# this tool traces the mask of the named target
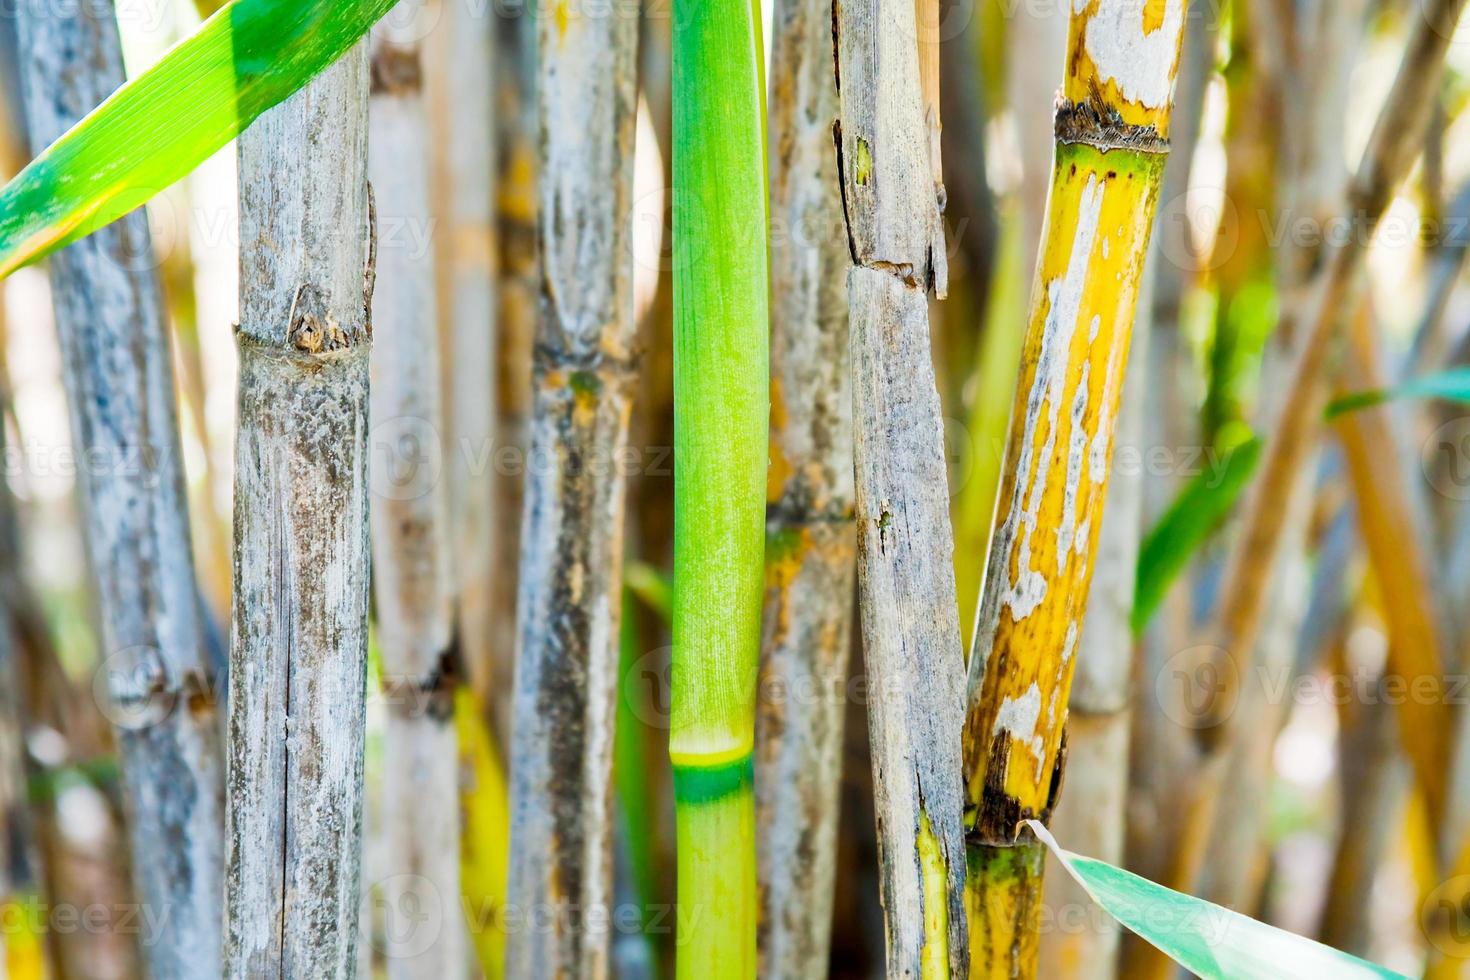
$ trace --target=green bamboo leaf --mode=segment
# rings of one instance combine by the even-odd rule
[[[1326,413],[1329,420],[1346,413],[1377,405],[1387,401],[1409,398],[1427,398],[1470,403],[1470,365],[1409,380],[1391,388],[1371,389],[1342,396],[1329,404]]]
[[[1176,892],[1107,863],[1065,851],[1038,821],[1026,822],[1088,895],[1114,918],[1203,980],[1317,980],[1328,977],[1338,980],[1379,980],[1403,975],[1192,896]]]
[[[1142,543],[1138,560],[1135,602],[1130,621],[1135,634],[1141,632],[1159,606],[1172,583],[1187,565],[1194,552],[1227,516],[1248,483],[1260,460],[1263,444],[1259,438],[1252,438],[1226,453],[1223,470],[1207,468],[1192,479]]]
[[[193,170],[267,110],[286,99],[351,48],[394,4],[396,0],[234,0],[171,50],[151,69],[126,84],[39,156],[0,191],[0,278],[127,214]]]

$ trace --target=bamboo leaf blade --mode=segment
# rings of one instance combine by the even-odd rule
[[[1159,607],[1172,584],[1186,567],[1192,555],[1227,516],[1247,486],[1260,460],[1262,444],[1258,438],[1253,438],[1228,453],[1222,471],[1203,470],[1181,490],[1179,496],[1144,540],[1139,555],[1132,627],[1134,634],[1140,634]]]
[[[1398,973],[1206,901],[1167,888],[1105,862],[1065,851],[1045,828],[1035,821],[1026,822],[1094,901],[1117,920],[1203,980],[1310,980],[1321,977],[1349,980],[1403,977]]]
[[[1470,365],[1415,378],[1390,387],[1369,389],[1344,395],[1332,401],[1327,407],[1326,416],[1330,420],[1347,413],[1374,406],[1390,401],[1409,399],[1426,399],[1456,402],[1470,402]]]
[[[132,211],[187,174],[238,135],[266,110],[285,100],[350,49],[393,5],[393,0],[234,0],[173,48],[155,66],[123,86],[42,153],[0,191],[0,279]]]

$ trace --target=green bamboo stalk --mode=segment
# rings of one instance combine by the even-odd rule
[[[754,977],[756,969],[756,883],[752,749],[762,600],[768,424],[768,284],[763,73],[759,5],[738,0],[699,3],[681,0],[673,32],[673,76],[675,467],[675,577],[670,754],[674,769],[680,915],[677,975],[682,978]]]

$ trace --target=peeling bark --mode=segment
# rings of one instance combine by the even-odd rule
[[[106,710],[117,729],[138,898],[165,922],[163,935],[145,950],[152,977],[195,977],[203,964],[218,964],[222,950],[217,904],[221,886],[222,774],[218,713],[205,651],[194,572],[166,317],[145,215],[139,211],[54,255],[49,266],[75,445],[92,464],[79,470],[82,507],[111,705]],[[28,121],[32,142],[46,146],[124,82],[121,48],[110,4],[65,11],[26,6],[19,22]]]
[[[513,976],[604,977],[608,970],[608,934],[593,925],[612,906],[612,755],[615,724],[627,442],[635,368],[630,224],[636,97],[637,21],[623,12],[576,11],[539,20],[541,318],[537,330],[529,459],[522,530],[512,773],[510,901],[524,908],[556,908],[550,927],[514,932],[507,939],[507,972]]]
[[[356,972],[368,596],[368,416],[370,237],[366,167],[367,65],[361,44],[296,95],[265,115],[240,138],[241,270],[240,379],[236,460],[234,633],[231,656],[226,883],[226,976],[240,980],[274,977],[352,978]]]
[[[852,269],[849,274],[859,591],[866,666],[872,696],[868,704],[889,977],[964,976],[968,967],[967,930],[963,902],[964,860],[960,757],[964,662],[955,593],[951,530],[940,406],[930,356],[928,292],[946,293],[947,269],[931,129],[924,105],[913,0],[869,0],[833,8],[840,118],[835,134]]]

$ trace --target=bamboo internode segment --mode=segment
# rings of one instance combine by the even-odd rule
[[[1168,145],[1167,136],[1186,11],[1184,0],[1139,4],[1121,0],[1075,0],[1070,28],[1064,95],[1056,116],[1057,146],[1046,225],[1007,448],[1007,460],[971,656],[964,744],[970,842],[971,976],[1030,976],[1035,974],[1041,862],[1035,841],[1018,839],[1022,820],[1048,818],[1062,779],[1064,727],[1100,527],[1133,321]]]
[[[987,843],[1008,843],[1021,820],[1044,816],[1050,808],[1074,663],[1094,558],[1137,293],[1164,156],[1160,154],[1099,150],[1088,143],[1059,145],[1040,269],[1041,294],[1034,303],[1015,408],[996,528],[971,662],[971,702],[966,737],[972,833]]]
[[[769,416],[768,220],[763,52],[759,4],[742,0],[680,2],[674,19],[672,45],[673,117],[675,535],[670,745],[677,817],[679,926],[677,966],[680,978],[754,977],[756,969],[756,883],[752,757],[762,604]]]
[[[202,965],[220,962],[222,941],[218,902],[222,890],[223,766],[213,679],[206,657],[193,559],[167,317],[146,216],[137,211],[56,253],[50,260],[52,292],[74,443],[81,459],[143,460],[140,466],[78,466],[83,523],[100,629],[100,653],[110,701],[102,710],[116,728],[132,847],[131,862],[138,901],[163,924],[163,932],[143,949],[150,976],[170,980],[198,975]],[[39,149],[57,139],[124,82],[123,56],[111,3],[74,6],[28,5],[17,11],[26,114],[32,141]]]
[[[361,45],[289,100],[268,113],[240,139],[241,287],[239,430],[236,449],[235,594],[228,752],[225,975],[235,980],[265,977],[349,977],[356,971],[369,577],[367,440],[368,426],[370,231],[366,169],[367,47]]]
[[[848,312],[844,276],[848,263],[831,126],[839,106],[831,59],[829,0],[782,0],[776,6],[773,45],[771,202],[775,220],[803,232],[772,244],[771,459],[767,493],[766,583],[757,723],[756,795],[760,897],[760,976],[819,978],[828,975],[838,815],[856,555],[853,519],[852,404],[848,357]]]
[[[612,778],[626,479],[617,462],[625,458],[634,381],[631,223],[636,89],[637,20],[623,11],[579,9],[572,5],[539,20],[539,252],[542,270],[541,315],[537,326],[528,458],[541,462],[527,470],[522,528],[512,754],[510,901],[523,908],[568,908],[543,929],[515,931],[507,941],[507,975],[597,978],[608,975],[609,931],[596,925],[612,909]]]
[[[376,253],[371,401],[373,583],[387,712],[384,735],[384,780],[398,791],[386,793],[382,809],[389,875],[378,886],[390,918],[386,931],[388,974],[394,980],[456,980],[467,973],[467,935],[460,904],[458,757],[452,690],[464,671],[455,651],[449,503],[443,470],[455,463],[445,459],[445,423],[434,249],[410,246],[408,235],[385,235]],[[372,31],[370,48],[369,171],[377,214],[389,230],[430,221],[431,128],[424,90],[425,50],[415,23],[418,0],[405,0]],[[408,909],[421,910],[424,918],[407,921]]]

